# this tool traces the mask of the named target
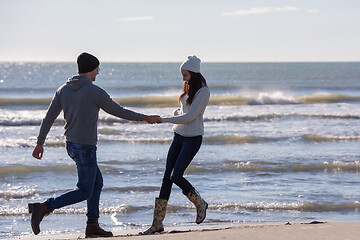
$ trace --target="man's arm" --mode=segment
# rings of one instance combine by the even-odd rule
[[[46,115],[41,124],[39,134],[37,140],[37,144],[33,151],[32,155],[34,158],[41,159],[43,155],[43,145],[45,141],[47,135],[50,130],[51,127],[58,116],[62,110],[58,97],[58,93],[55,93],[55,94],[49,107],[47,111]]]
[[[96,92],[93,96],[96,103],[99,107],[109,114],[113,115],[114,116],[128,120],[135,121],[146,121],[146,122],[151,124],[156,123],[161,123],[162,121],[159,115],[146,115],[129,110],[124,108],[117,103],[107,94],[105,90],[98,88]]]

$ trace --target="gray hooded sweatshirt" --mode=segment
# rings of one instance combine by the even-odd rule
[[[70,142],[87,145],[97,145],[97,127],[99,111],[101,109],[110,114],[123,119],[143,122],[145,115],[141,114],[125,109],[112,100],[108,94],[101,88],[92,83],[91,79],[81,75],[79,76],[74,76],[70,79],[56,91],[45,117],[42,121],[38,138],[37,144],[42,145],[44,144],[46,137],[52,125],[62,110],[64,111],[65,127],[65,132],[66,140]]]

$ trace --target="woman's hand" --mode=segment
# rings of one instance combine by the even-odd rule
[[[151,124],[158,123],[162,123],[162,120],[160,116],[158,115],[146,115],[144,119],[147,123]]]

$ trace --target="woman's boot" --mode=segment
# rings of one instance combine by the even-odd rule
[[[140,234],[144,235],[153,234],[159,232],[163,232],[164,230],[163,223],[162,223],[165,217],[168,200],[157,198],[155,200],[155,205],[153,219],[152,225],[149,229],[144,232],[140,233]]]
[[[193,187],[187,195],[186,193],[186,197],[195,205],[197,212],[196,223],[199,224],[203,222],[206,216],[206,210],[208,207],[208,203],[204,200],[203,200],[198,192],[197,192]]]

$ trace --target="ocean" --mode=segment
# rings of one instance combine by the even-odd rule
[[[209,63],[203,62],[202,72],[208,83],[211,94],[210,102],[204,114],[205,133],[202,147],[187,170],[186,177],[210,205],[204,225],[281,222],[325,220],[360,222],[360,86],[360,62],[315,63]],[[77,177],[75,164],[67,155],[64,145],[63,129],[64,121],[61,113],[48,135],[43,160],[38,160],[31,157],[41,121],[56,89],[78,71],[75,63],[14,63],[1,62],[0,70],[0,238],[5,238],[32,235],[27,207],[28,202],[44,201],[48,198],[59,195],[75,188]],[[131,122],[111,116],[100,110],[99,125],[98,162],[104,177],[104,186],[101,198],[101,216],[99,221],[104,228],[113,230],[130,229],[145,230],[152,222],[154,201],[158,194],[165,166],[166,156],[173,135],[172,124],[149,125],[142,122]],[[135,111],[147,114],[171,115],[177,106],[177,98],[182,88],[182,80],[179,69],[180,63],[115,63],[107,62],[101,64],[101,71],[94,83],[106,90],[120,105]],[[42,221],[40,234],[51,234],[84,233],[86,222],[86,204],[83,202],[57,210]],[[164,226],[195,226],[195,209],[178,187],[174,185]]]

